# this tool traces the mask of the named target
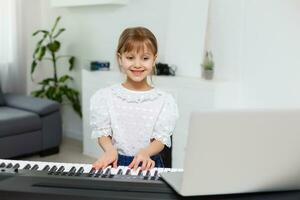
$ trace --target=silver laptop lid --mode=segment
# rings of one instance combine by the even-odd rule
[[[181,187],[179,194],[187,196],[196,195],[222,194],[267,191],[299,189],[300,181],[300,110],[284,110],[225,110],[198,112],[193,113],[191,116],[187,146]]]

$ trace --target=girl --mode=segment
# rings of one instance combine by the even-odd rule
[[[172,96],[150,85],[147,81],[147,77],[153,73],[157,56],[157,42],[155,37],[151,31],[143,27],[126,28],[119,38],[119,42],[116,54],[120,69],[127,77],[123,83],[99,90],[92,96],[90,104],[92,135],[93,138],[98,138],[98,142],[104,151],[104,153],[92,166],[97,169],[104,168],[110,165],[117,167],[118,165],[127,166],[136,170],[140,165],[142,170],[148,170],[154,167],[163,167],[163,163],[159,154],[163,149],[165,145],[170,147],[171,143],[170,138],[175,126],[175,122],[178,117],[177,106]]]

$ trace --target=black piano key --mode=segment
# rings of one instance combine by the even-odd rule
[[[31,167],[30,163],[29,165],[28,163],[23,169],[29,170]]]
[[[83,166],[82,168],[81,166],[77,171],[75,175],[76,176],[81,176],[84,170]]]
[[[41,170],[44,171],[49,171],[50,168],[49,165],[47,165]]]
[[[111,174],[111,168],[107,168],[103,175],[101,176],[104,178],[109,177]]]
[[[142,175],[142,170],[140,169],[138,173],[138,176],[142,176],[143,174]]]
[[[130,175],[131,173],[131,169],[127,169],[126,173],[124,174],[126,175]]]
[[[144,175],[144,180],[148,180],[151,175],[150,171],[148,169],[145,176]]]
[[[0,164],[0,168],[1,166],[2,168],[6,166],[7,165],[3,162]]]
[[[69,171],[68,173],[67,171],[67,175],[70,176],[74,176],[74,175],[76,171],[76,167],[72,166],[70,170]]]
[[[154,174],[151,178],[151,180],[156,180],[158,177],[158,171],[156,170]]]
[[[37,170],[39,167],[36,163],[31,169],[32,170]]]
[[[122,175],[123,172],[122,169],[119,169],[117,173],[117,175]]]
[[[64,166],[60,166],[56,172],[55,171],[55,175],[59,175],[59,174],[63,173],[63,172],[65,168]]]
[[[48,175],[49,173],[50,175],[54,173],[56,173],[54,172],[58,169],[57,168],[56,166],[53,166],[49,171]]]
[[[91,177],[95,174],[96,170],[95,168],[91,168],[91,169],[88,174],[89,177]]]
[[[17,162],[13,167],[13,169],[18,169],[20,166]]]
[[[97,171],[97,172],[94,177],[98,177],[102,175],[103,171],[101,168]]]
[[[10,163],[6,165],[6,168],[12,168],[13,167],[12,163]]]

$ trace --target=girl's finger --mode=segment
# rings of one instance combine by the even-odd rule
[[[117,168],[117,161],[116,159],[113,163],[113,168]]]
[[[153,169],[155,166],[155,161],[152,160],[151,162],[151,166],[150,169]]]
[[[141,160],[137,159],[134,165],[133,170],[137,170],[137,169],[139,166],[140,162],[144,162]]]
[[[147,165],[149,161],[150,160],[143,160],[142,167],[141,165],[141,170],[145,170]]]
[[[128,166],[128,168],[132,169],[135,164],[136,160],[136,158],[135,156],[133,160]]]
[[[150,169],[152,165],[152,161],[148,161],[147,165],[145,170],[149,170]]]

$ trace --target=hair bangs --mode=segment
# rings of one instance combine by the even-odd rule
[[[158,53],[155,50],[155,48],[149,39],[145,39],[141,38],[137,39],[138,38],[131,38],[124,42],[123,48],[121,48],[121,52],[119,53],[126,52],[138,52],[136,53],[144,52],[142,53],[149,52],[154,54],[152,55],[156,55]]]

